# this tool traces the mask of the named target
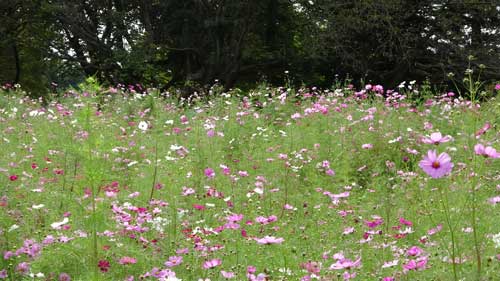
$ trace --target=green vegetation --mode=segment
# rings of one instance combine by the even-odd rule
[[[366,85],[362,91],[347,85],[321,92],[307,88],[288,89],[263,86],[248,92],[211,88],[213,96],[178,99],[174,93],[161,93],[155,89],[140,91],[118,88],[103,89],[95,80],[90,79],[77,90],[67,91],[48,101],[32,100],[20,88],[0,91],[0,187],[0,277],[9,280],[139,280],[141,275],[148,280],[265,280],[315,280],[490,280],[496,278],[500,269],[498,211],[500,200],[500,161],[499,144],[500,104],[494,96],[485,104],[467,101],[450,93],[435,96],[430,85],[404,84],[396,91],[385,90],[379,85]],[[443,156],[436,160],[428,152],[433,150]]]

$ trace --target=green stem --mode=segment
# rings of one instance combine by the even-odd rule
[[[444,188],[444,194],[441,192],[443,208],[445,212],[446,221],[450,232],[450,236],[452,245],[452,253],[451,251],[452,259],[452,264],[454,279],[456,281],[458,280],[457,273],[456,259],[455,244],[455,238],[453,226],[452,226],[450,217],[448,199],[448,191],[447,187]]]
[[[158,142],[156,138],[155,140],[155,154],[154,167],[153,180],[150,194],[149,198],[149,202],[153,201],[152,200],[155,188],[157,175],[158,165]]]
[[[477,236],[476,213],[476,207],[477,209],[476,201],[475,188],[473,185],[472,194],[473,197],[472,202],[472,218],[473,236],[476,255],[477,267],[477,280],[480,280],[481,276],[481,256],[480,249],[478,241]]]
[[[482,267],[481,256],[480,245],[478,239],[478,235],[476,219],[477,215],[476,189],[478,175],[474,175],[472,182],[472,188],[471,192],[472,194],[472,213],[471,217],[472,221],[473,235],[474,245],[476,257],[477,275],[477,280],[481,280],[481,271]],[[477,156],[474,152],[473,157],[474,168],[477,168],[476,172],[481,171],[482,165],[477,163]],[[475,115],[473,125],[473,133],[477,131],[477,122],[478,120],[477,115]],[[469,146],[472,147],[472,144]]]

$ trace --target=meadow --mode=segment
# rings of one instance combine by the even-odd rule
[[[497,280],[500,269],[500,158],[500,101],[495,97],[486,102],[469,101],[452,92],[436,93],[411,82],[390,91],[379,85],[367,85],[360,89],[343,84],[328,90],[279,88],[264,85],[245,93],[235,90],[224,93],[215,85],[209,95],[181,101],[171,94],[132,86],[106,89],[91,85],[67,91],[47,102],[28,98],[20,88],[0,90],[0,279],[13,280],[326,280]]]

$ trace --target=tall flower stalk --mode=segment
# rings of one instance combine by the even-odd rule
[[[452,265],[454,280],[457,281],[458,279],[457,271],[457,267],[456,262],[457,264],[456,243],[454,229],[453,224],[452,226],[451,219],[449,206],[448,195],[448,187],[446,187],[441,189],[440,193],[444,211],[445,212],[446,222],[450,232],[451,243],[452,248],[451,255],[452,261]]]
[[[420,161],[419,165],[426,174],[435,179],[443,177],[447,175],[451,172],[454,165],[451,161],[451,157],[446,153],[437,154],[436,150],[429,150],[427,154],[424,159]],[[440,193],[444,211],[445,212],[446,222],[449,229],[452,247],[451,255],[452,261],[453,272],[454,280],[458,280],[458,277],[456,265],[456,245],[454,229],[452,225],[451,221],[448,198],[448,187],[446,187],[441,189]]]

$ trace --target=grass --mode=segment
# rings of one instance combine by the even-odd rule
[[[429,97],[417,103],[405,97],[415,94],[415,86],[384,97],[373,90],[359,92],[346,88],[320,92],[309,89],[288,90],[262,87],[243,96],[232,93],[219,94],[208,102],[194,100],[188,105],[173,98],[162,96],[155,90],[142,94],[119,90],[100,94],[71,91],[47,104],[24,97],[22,90],[0,91],[0,155],[0,250],[4,256],[0,261],[0,279],[15,280],[100,280],[138,280],[141,276],[147,279],[183,280],[239,280],[303,280],[494,280],[500,269],[500,259],[494,235],[500,232],[498,207],[492,202],[500,193],[500,160],[476,155],[473,148],[477,144],[499,148],[500,103],[494,99],[481,105],[445,96]],[[430,149],[448,153],[455,165],[451,173],[439,179],[430,178],[418,165]],[[423,143],[422,138],[434,132],[452,136],[453,140],[436,145]],[[479,137],[475,135],[487,122],[491,127]]]

